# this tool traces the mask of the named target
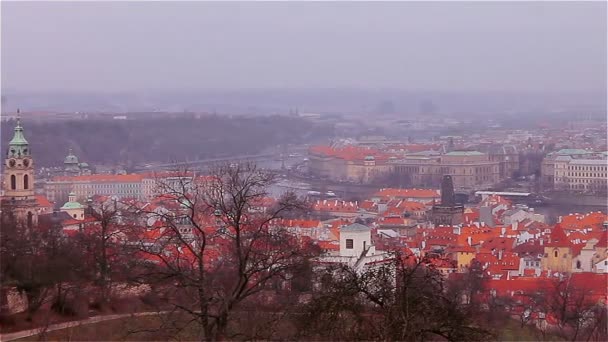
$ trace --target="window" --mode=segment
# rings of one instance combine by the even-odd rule
[[[580,269],[581,267],[581,262],[579,261],[577,261],[576,266],[577,269]]]
[[[27,224],[28,228],[32,228],[33,222],[33,216],[32,212],[28,212],[27,217]]]
[[[554,251],[554,257],[558,257],[558,251]]]
[[[16,177],[15,175],[11,175],[11,190],[16,190]]]
[[[24,189],[26,189],[26,191],[29,187],[29,177],[26,173],[26,175],[24,175],[23,181],[24,185]]]
[[[346,239],[346,249],[353,249],[354,247],[354,243],[353,239]]]

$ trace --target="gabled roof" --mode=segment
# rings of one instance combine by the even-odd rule
[[[340,227],[340,231],[343,232],[370,232],[371,230],[372,229],[364,225],[358,223],[354,223],[347,226],[344,226]]]

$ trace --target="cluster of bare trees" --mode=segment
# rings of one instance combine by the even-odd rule
[[[393,258],[367,268],[363,271],[357,272],[346,266],[330,267],[319,273],[321,290],[316,292],[311,302],[304,307],[305,314],[299,325],[300,336],[310,339],[353,340],[357,339],[370,340],[407,341],[428,340],[471,341],[490,340],[493,336],[491,331],[478,325],[476,318],[479,308],[474,302],[465,300],[465,289],[453,286],[445,278],[432,264],[428,258],[417,258],[413,255],[395,252]]]
[[[551,337],[555,337],[570,341],[603,341],[608,340],[608,322],[607,318],[608,310],[605,304],[592,296],[591,292],[587,286],[574,286],[570,276],[548,280],[542,287],[531,293],[521,293],[516,300],[512,297],[500,298],[491,298],[490,303],[501,303],[501,309],[507,308],[514,312],[517,312],[521,327],[534,326],[539,338],[544,339]]]
[[[120,212],[115,205],[101,203],[88,209],[90,214],[94,218],[93,222],[81,224],[80,229],[66,237],[62,229],[59,216],[56,211],[50,219],[36,227],[29,227],[14,219],[3,219],[0,243],[0,261],[3,292],[13,287],[27,298],[27,319],[31,320],[33,315],[46,304],[59,314],[81,316],[88,314],[90,303],[94,307],[102,306],[110,302],[110,290],[113,282],[126,280],[129,272],[131,252],[117,236],[127,230],[120,219]]]

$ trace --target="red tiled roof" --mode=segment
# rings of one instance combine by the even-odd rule
[[[375,149],[357,146],[350,145],[338,148],[334,148],[329,146],[323,145],[319,145],[317,146],[313,146],[309,149],[309,153],[315,155],[320,155],[328,157],[333,157],[337,158],[351,161],[360,160],[364,160],[368,156],[373,156],[376,161],[383,161],[387,160],[390,155]]]
[[[325,250],[338,251],[340,248],[339,243],[336,241],[318,241],[318,243],[319,247]]]
[[[320,222],[321,221],[315,220],[293,219],[281,219],[274,222],[272,224],[288,227],[310,228],[315,228],[319,226]]]
[[[35,195],[35,198],[39,207],[52,207],[52,203],[43,195]]]
[[[378,197],[395,198],[422,198],[426,199],[431,198],[440,198],[440,191],[433,189],[416,189],[412,188],[410,189],[388,188],[382,188],[374,195]]]

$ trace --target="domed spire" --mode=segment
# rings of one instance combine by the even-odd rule
[[[78,158],[73,153],[73,151],[71,147],[68,154],[64,160],[64,164],[74,165],[78,165]]]
[[[23,127],[21,126],[20,115],[20,111],[18,108],[17,113],[17,124],[14,130],[14,135],[12,139],[9,144],[8,156],[13,157],[19,157],[24,156],[29,154],[28,143],[23,134]]]

